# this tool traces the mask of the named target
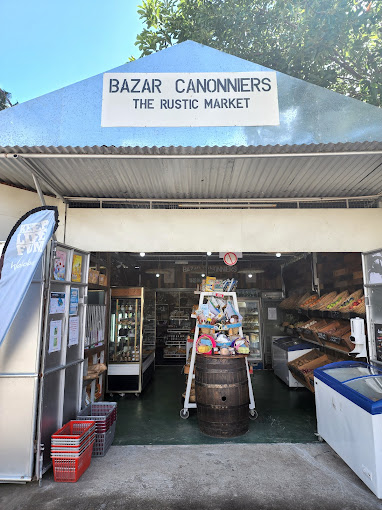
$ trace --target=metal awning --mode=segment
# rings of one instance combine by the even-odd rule
[[[382,142],[350,143],[325,144],[225,147],[120,147],[108,146],[80,147],[48,147],[44,146],[22,147],[0,147],[0,183],[6,184],[29,190],[36,190],[32,173],[39,178],[43,193],[55,194],[69,201],[80,198],[115,199],[208,200],[248,200],[285,199],[375,197],[382,194]]]

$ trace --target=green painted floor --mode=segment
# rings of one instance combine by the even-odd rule
[[[256,369],[253,377],[253,386],[257,409],[259,416],[257,420],[249,422],[249,430],[245,435],[225,440],[208,437],[199,431],[197,421],[196,410],[190,410],[190,416],[186,421],[180,418],[179,413],[182,406],[182,396],[185,386],[185,377],[180,366],[158,366],[152,380],[141,395],[137,397],[131,395],[112,397],[118,404],[118,415],[114,445],[176,445],[199,444],[244,443],[300,443],[315,442],[316,425],[314,395],[306,389],[290,389],[274,375],[272,371]]]

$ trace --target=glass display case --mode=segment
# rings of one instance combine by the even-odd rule
[[[150,318],[155,317],[155,299],[153,304],[147,291],[147,301],[145,305],[145,295],[143,287],[136,288],[112,288],[111,293],[111,307],[110,334],[108,348],[108,370],[107,393],[140,393],[149,381],[154,371],[155,365],[155,337],[150,330]],[[144,319],[146,308],[148,312],[146,320]]]
[[[242,323],[243,334],[248,337],[250,345],[250,354],[248,358],[248,361],[253,363],[262,362],[263,358],[261,331],[261,312],[260,301],[259,299],[245,298],[238,298],[239,312],[243,316]]]
[[[180,363],[180,359],[183,364],[186,357],[187,347],[187,340],[192,326],[190,316],[192,310],[192,306],[196,304],[197,300],[192,289],[161,289],[156,291],[157,329],[157,345],[160,362],[164,364]]]

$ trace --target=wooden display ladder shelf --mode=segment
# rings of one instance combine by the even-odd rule
[[[197,319],[196,324],[192,349],[189,373],[188,375],[185,399],[183,408],[180,412],[180,417],[186,420],[189,416],[189,408],[197,408],[196,402],[190,402],[191,385],[194,378],[195,378],[194,369],[196,354],[196,346],[199,335],[199,330],[203,325],[199,326]],[[236,292],[200,292],[199,303],[199,310],[205,299],[213,296],[227,298],[231,297],[232,299],[235,310],[239,310]],[[246,370],[247,374],[249,391],[249,413],[251,419],[257,419],[258,414],[255,408],[255,402],[249,368],[247,357],[245,357]],[[239,331],[240,336],[243,336],[242,326],[240,326]]]

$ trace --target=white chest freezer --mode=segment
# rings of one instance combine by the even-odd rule
[[[382,370],[368,364],[354,361],[345,361],[331,364],[315,369],[315,393],[318,433],[336,452],[372,491],[378,498],[382,498]]]
[[[272,361],[274,372],[282,381],[290,387],[305,387],[295,379],[289,370],[288,363],[312,350],[315,346],[307,342],[303,342],[297,338],[285,337],[272,337]]]

